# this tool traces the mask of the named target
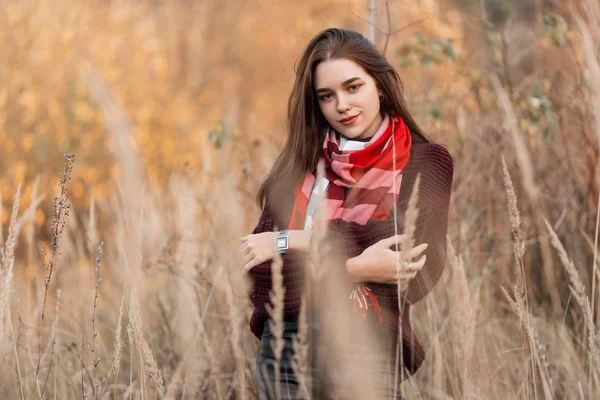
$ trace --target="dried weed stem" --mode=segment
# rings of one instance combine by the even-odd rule
[[[98,252],[95,265],[96,278],[94,295],[93,304],[93,311],[91,320],[92,322],[92,336],[91,345],[88,350],[91,352],[92,356],[94,374],[95,378],[97,374],[97,369],[100,359],[96,357],[95,350],[96,352],[95,344],[98,333],[96,329],[96,313],[97,309],[98,289],[99,285],[102,280],[100,273],[100,269],[102,257],[104,253],[103,246],[105,242],[101,242],[98,248]],[[97,388],[95,383],[93,389],[94,398],[97,399]]]
[[[54,208],[49,249],[49,258],[46,262],[46,250],[42,247],[42,256],[44,260],[45,277],[44,284],[44,293],[41,312],[40,323],[38,349],[38,359],[35,374],[34,385],[39,388],[39,376],[42,353],[42,343],[43,325],[47,300],[48,291],[55,265],[56,258],[58,250],[58,244],[66,225],[66,219],[70,214],[71,203],[68,195],[67,184],[71,179],[72,171],[75,160],[74,154],[70,153],[64,156],[65,163],[65,167],[63,172],[60,176],[59,184],[61,188],[60,196],[54,198]]]

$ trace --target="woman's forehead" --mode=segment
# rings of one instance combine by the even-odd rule
[[[356,77],[364,79],[369,77],[368,73],[358,64],[351,60],[345,59],[336,59],[322,62],[316,67],[314,76],[315,90],[322,88],[329,88],[340,87],[347,81]]]

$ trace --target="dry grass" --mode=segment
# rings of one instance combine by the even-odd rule
[[[237,2],[206,2],[192,6],[181,0],[157,8],[114,1],[87,7],[73,1],[8,1],[0,4],[0,41],[5,55],[0,66],[0,140],[0,340],[0,399],[45,399],[256,398],[254,372],[258,342],[248,330],[250,311],[247,283],[237,273],[232,255],[238,238],[253,227],[257,211],[251,198],[280,146],[285,96],[297,50],[316,30],[313,16],[333,11],[329,24],[356,24],[340,18],[364,11],[365,2],[291,2],[276,9],[264,1],[240,10]],[[509,26],[484,24],[489,31],[481,32],[470,15],[459,13],[449,2],[389,3],[394,19],[406,24],[428,17],[399,36],[389,38],[387,56],[397,66],[396,49],[409,42],[417,30],[427,37],[453,37],[460,52],[457,62],[401,70],[418,121],[455,156],[455,173],[448,232],[448,267],[432,294],[413,307],[412,322],[428,353],[421,371],[402,384],[403,395],[410,399],[589,399],[600,390],[598,230],[600,174],[599,72],[600,12],[596,1],[558,1],[544,11],[563,15],[568,25],[557,28],[566,39],[561,48],[552,44],[552,32],[537,35],[527,53],[515,40],[529,25],[518,20]],[[327,233],[317,218],[307,270],[310,274],[302,304],[294,365],[304,394],[314,386],[310,366],[315,354],[341,366],[335,378],[346,382],[355,397],[373,398],[371,376],[352,367],[351,340],[369,340],[369,334],[334,312],[346,298],[343,283],[324,290],[331,264]],[[275,261],[272,311],[276,354],[281,351],[282,276]],[[324,319],[322,348],[312,348],[314,310]],[[221,147],[206,132],[217,124],[216,115],[224,121],[215,131]],[[404,220],[416,220],[416,200]],[[274,39],[289,37],[274,51]],[[546,100],[551,111],[541,112]]]

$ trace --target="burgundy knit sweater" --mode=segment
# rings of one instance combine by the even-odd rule
[[[410,306],[424,297],[435,285],[442,273],[446,262],[446,239],[448,219],[448,211],[453,175],[453,159],[447,150],[441,145],[432,143],[420,143],[413,141],[409,160],[404,170],[397,207],[398,233],[403,233],[404,216],[417,174],[421,173],[420,192],[418,204],[419,214],[416,224],[415,245],[425,242],[429,244],[424,253],[427,257],[425,265],[410,282],[401,313],[398,306],[397,285],[369,283],[368,285],[377,296],[382,307],[383,324],[397,336],[400,318],[402,322],[402,351],[404,363],[410,373],[415,373],[424,360],[425,354],[424,350],[412,331],[409,315]],[[382,239],[395,235],[393,213],[387,220],[370,220],[365,226],[337,218],[329,222],[329,234],[344,239],[344,256],[351,257],[359,255],[368,247]],[[284,315],[297,315],[299,311],[301,292],[303,285],[303,270],[307,257],[307,252],[291,249],[283,255],[283,276],[285,289]],[[255,308],[250,321],[251,330],[257,338],[261,337],[264,324],[268,317],[265,306],[269,301],[269,293],[271,289],[271,259],[254,267],[249,274],[253,281],[250,299]],[[274,226],[287,227],[290,219],[290,214],[277,216],[267,203],[252,234],[274,230]]]

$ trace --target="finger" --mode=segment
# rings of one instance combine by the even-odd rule
[[[243,265],[245,265],[251,261],[255,258],[253,254],[248,254],[244,256],[242,260],[243,261]]]
[[[257,264],[254,263],[254,259],[252,259],[246,263],[242,269],[242,274],[245,275]]]
[[[411,279],[422,269],[425,264],[426,260],[426,255],[424,255],[417,261],[404,264],[404,266],[396,275],[397,279]]]
[[[398,234],[381,240],[380,243],[386,247],[387,248],[397,244],[401,244],[405,237],[405,234]]]
[[[248,236],[241,237],[240,240],[241,242],[245,242],[249,240],[249,236],[251,235],[246,235]]]
[[[250,251],[252,248],[252,243],[250,241],[243,242],[245,243],[241,245],[242,252],[250,252]]]
[[[426,255],[424,255],[418,260],[410,263],[411,269],[412,270],[408,272],[417,272],[421,270],[424,266],[426,261]]]
[[[424,243],[414,247],[407,252],[407,258],[415,258],[425,251],[427,249],[428,245],[427,243]]]
[[[237,255],[238,259],[242,261],[251,253],[244,247],[240,247],[238,250]]]

